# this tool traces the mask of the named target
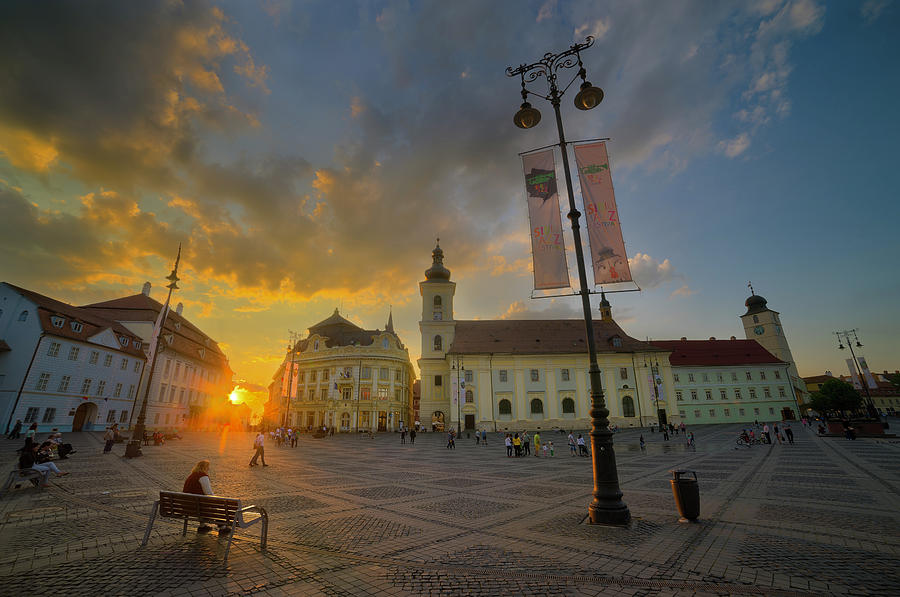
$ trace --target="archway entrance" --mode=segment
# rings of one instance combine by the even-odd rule
[[[97,406],[91,402],[86,402],[78,406],[75,413],[72,426],[72,431],[89,431],[91,430],[98,411]]]
[[[378,415],[378,431],[383,432],[387,430],[387,411],[380,411]]]

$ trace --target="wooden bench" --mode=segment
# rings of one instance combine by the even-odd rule
[[[242,506],[240,499],[209,495],[161,491],[159,500],[154,503],[146,531],[141,546],[146,546],[156,516],[184,519],[183,537],[187,533],[188,519],[195,519],[203,523],[225,525],[232,528],[223,560],[227,561],[235,529],[246,528],[261,521],[261,550],[266,551],[268,524],[268,518],[265,509],[254,505]],[[252,511],[257,512],[249,517],[244,516]]]
[[[46,473],[32,468],[26,469],[18,469],[11,471],[5,483],[0,491],[0,495],[4,494],[14,483],[19,483],[29,481],[38,488],[43,488],[43,484],[46,480]]]

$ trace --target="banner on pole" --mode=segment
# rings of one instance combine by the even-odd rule
[[[560,213],[553,149],[524,155],[523,160],[532,241],[534,283],[537,290],[570,287]]]
[[[861,390],[862,386],[856,370],[853,358],[847,358],[845,360],[849,370],[851,379],[853,385],[856,389]]]
[[[864,357],[860,356],[857,360],[865,378],[867,386],[871,389],[877,388],[877,383],[874,377],[869,369]]]
[[[632,281],[626,253],[615,199],[605,142],[595,143],[575,146],[574,150],[586,215],[586,220],[595,285]]]

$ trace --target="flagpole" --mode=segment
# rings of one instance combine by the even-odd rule
[[[149,371],[137,422],[133,430],[132,437],[126,447],[125,458],[132,458],[142,456],[141,446],[145,429],[146,412],[150,389],[158,353],[159,339],[167,319],[171,297],[174,290],[178,289],[177,284],[177,272],[180,260],[181,246],[180,243],[174,267],[171,273],[166,279],[171,282],[167,285],[168,291],[167,299],[157,318],[151,338],[148,352],[150,360]]]

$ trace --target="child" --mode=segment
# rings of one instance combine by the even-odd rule
[[[544,443],[542,446],[543,456],[546,458],[548,456],[549,448],[548,443]]]
[[[550,457],[554,457],[554,448],[553,443],[551,440],[549,443],[549,447]]]

